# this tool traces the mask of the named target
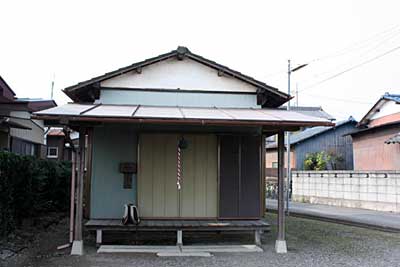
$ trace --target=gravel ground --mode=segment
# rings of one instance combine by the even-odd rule
[[[287,234],[288,254],[281,255],[274,253],[274,245],[276,233],[275,221],[276,216],[268,213],[267,218],[272,224],[272,232],[262,235],[264,253],[219,253],[210,258],[186,257],[159,258],[151,254],[96,254],[93,236],[87,236],[86,247],[86,255],[79,257],[68,255],[69,249],[58,251],[54,248],[61,244],[61,240],[67,236],[67,220],[41,234],[34,248],[29,250],[21,260],[10,259],[6,265],[11,266],[139,266],[143,267],[158,266],[269,266],[358,266],[400,266],[400,234],[389,233],[337,224],[290,217],[287,221],[288,230]],[[223,240],[228,240],[227,243],[233,243],[237,242],[248,243],[252,240],[250,236],[220,235],[214,239],[219,243]],[[194,242],[195,238],[188,238],[183,241]]]

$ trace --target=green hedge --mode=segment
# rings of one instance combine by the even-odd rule
[[[71,166],[70,162],[60,162],[43,160],[28,156],[21,156],[6,152],[0,152],[0,234],[4,235],[16,229],[22,222],[24,218],[31,218],[46,212],[55,211],[64,211],[68,209],[69,205],[69,201]]]

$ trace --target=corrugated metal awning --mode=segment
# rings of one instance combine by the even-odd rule
[[[11,119],[7,117],[4,117],[0,118],[0,126],[4,126],[6,127],[18,129],[31,130],[31,128],[22,124],[11,120]]]
[[[331,122],[322,118],[308,116],[297,112],[278,109],[233,108],[216,108],[218,107],[207,108],[168,106],[148,106],[126,105],[86,104],[81,104],[72,103],[61,106],[52,108],[34,113],[36,119],[53,120],[66,119],[72,121],[92,121],[117,122],[164,123],[188,124],[192,123],[211,124],[216,125],[223,124],[242,125],[240,124],[253,125],[268,125],[305,126],[315,126],[320,125],[333,126]]]

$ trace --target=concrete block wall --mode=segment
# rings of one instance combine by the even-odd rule
[[[400,212],[400,171],[292,171],[292,197],[294,201],[348,207],[369,209],[383,211]]]

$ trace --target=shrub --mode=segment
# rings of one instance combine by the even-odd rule
[[[306,159],[304,161],[305,170],[313,170],[317,171],[326,170],[327,166],[327,162],[330,161],[326,158],[328,157],[326,153],[323,151],[321,152],[309,153],[306,155]]]
[[[340,155],[333,151],[327,151],[329,152],[322,151],[321,152],[309,153],[307,154],[305,159],[304,162],[304,166],[305,170],[313,170],[318,171],[325,170],[329,169],[334,170],[342,169],[344,166],[344,158]]]
[[[71,164],[68,162],[60,162],[43,160],[28,156],[21,156],[6,152],[0,152],[0,234],[5,235],[21,225],[24,218],[33,217],[49,211],[65,211],[68,207],[70,186]]]

